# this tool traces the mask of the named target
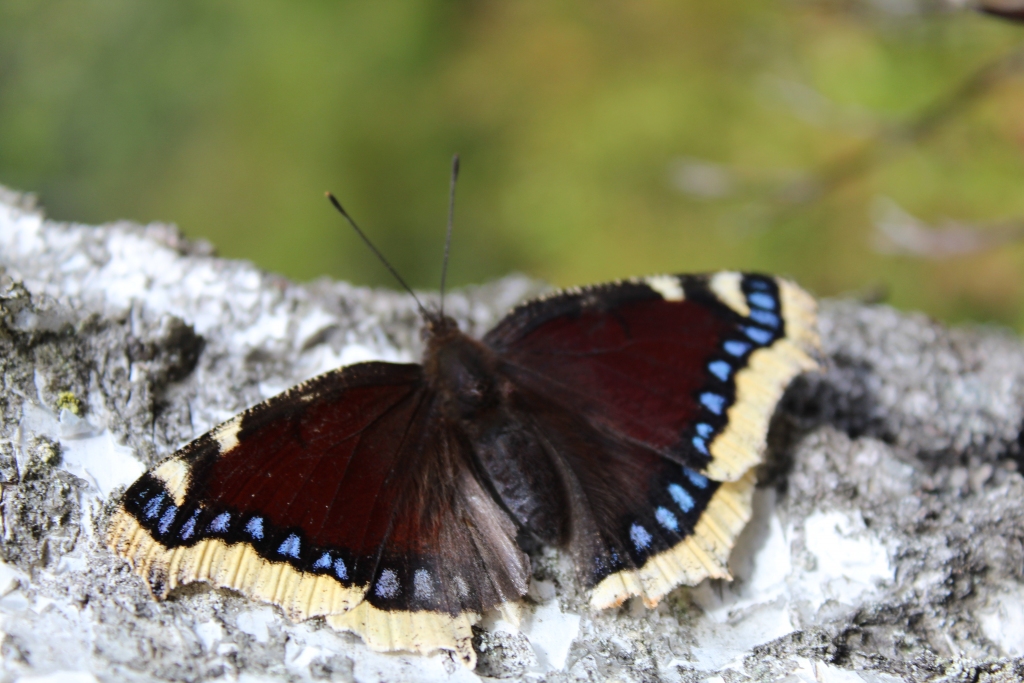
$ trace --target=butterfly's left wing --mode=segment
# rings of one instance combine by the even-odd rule
[[[109,526],[107,545],[132,564],[158,598],[177,586],[203,580],[282,607],[293,620],[323,615],[334,628],[359,633],[373,650],[453,650],[469,667],[475,662],[471,626],[484,611],[514,603],[526,592],[530,562],[515,544],[516,528],[478,479],[467,439],[440,415],[435,393],[427,386],[421,365],[362,363],[326,373],[249,409],[186,446],[129,487]]]
[[[707,276],[663,276],[566,292],[526,304],[511,313],[484,339],[502,357],[500,372],[510,380],[509,407],[516,420],[554,463],[550,469],[559,473],[571,524],[566,540],[582,578],[593,587],[592,604],[606,608],[636,594],[652,605],[676,585],[696,583],[706,577],[728,577],[726,562],[736,538],[749,518],[754,481],[750,469],[762,460],[769,420],[784,389],[797,373],[817,366],[812,358],[817,345],[813,299],[790,282],[765,276],[723,273]]]

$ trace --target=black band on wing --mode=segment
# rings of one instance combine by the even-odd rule
[[[702,411],[695,421],[685,427],[682,433],[681,448],[686,452],[687,460],[702,470],[711,462],[710,445],[729,423],[728,410],[736,401],[736,378],[738,373],[748,366],[751,355],[762,348],[767,348],[786,336],[786,326],[781,314],[781,302],[778,284],[774,278],[757,275],[743,275],[738,282],[747,310],[733,311],[735,318],[734,329],[719,340],[717,345],[704,361],[702,369],[707,382],[693,395]],[[722,300],[708,286],[708,278],[694,278],[685,279],[684,287],[688,297],[704,301],[710,306],[722,306]]]
[[[298,571],[311,574],[326,575],[345,586],[366,585],[372,580],[372,576],[353,576],[352,569],[356,564],[350,552],[343,548],[315,546],[307,540],[305,532],[299,527],[284,528],[276,526],[262,514],[221,508],[205,508],[196,501],[187,499],[181,506],[175,505],[172,495],[165,484],[148,472],[138,479],[126,492],[122,502],[124,509],[165,548],[192,547],[206,539],[219,539],[230,545],[240,543],[247,544],[262,557],[271,562],[286,563]]]

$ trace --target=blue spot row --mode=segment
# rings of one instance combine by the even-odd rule
[[[712,435],[714,428],[709,423],[697,423],[696,428],[698,436],[693,437],[692,442],[697,451],[703,455],[708,456],[707,439]]]
[[[164,509],[164,504],[168,497],[166,493],[161,493],[149,499],[143,509],[143,514],[149,519],[159,518],[157,525],[159,534],[166,534],[174,523],[179,508],[171,504]],[[332,559],[330,553],[324,552],[313,565],[314,569],[322,570],[331,569],[336,577],[341,580],[348,580],[348,569],[342,558]],[[297,534],[290,534],[280,545],[277,550],[280,555],[299,559],[301,547],[301,540]],[[207,526],[207,532],[223,534],[228,532],[232,515],[228,512],[222,512],[214,517]],[[184,523],[179,533],[181,539],[187,541],[195,535],[197,525],[202,509],[197,507]],[[263,540],[265,534],[263,517],[257,516],[249,520],[244,529],[255,541]]]
[[[170,503],[168,495],[162,492],[146,500],[151,491],[146,491],[140,497],[140,502],[145,501],[142,513],[148,519],[153,520],[158,519],[157,526],[158,534],[165,535],[173,525],[180,508]],[[331,570],[339,580],[348,580],[348,567],[342,558],[332,559],[330,552],[324,552],[311,567],[318,570]],[[301,538],[295,533],[288,535],[276,550],[280,555],[299,559],[301,548]],[[196,507],[182,525],[178,534],[182,540],[187,541],[195,536],[198,522],[203,509]],[[208,523],[206,529],[207,533],[225,534],[229,531],[232,516],[230,512],[220,512]],[[244,531],[257,541],[263,540],[265,535],[264,522],[262,516],[254,516],[245,524]],[[648,533],[642,527],[638,527],[642,533]]]
[[[318,560],[313,565],[313,569],[324,569],[333,568],[335,574],[339,579],[346,580],[348,577],[347,568],[343,560],[339,558],[333,561],[329,553],[324,552]]]
[[[741,328],[746,337],[756,345],[765,346],[772,342],[775,333],[769,330],[780,328],[781,320],[777,314],[778,304],[777,299],[770,292],[770,285],[762,279],[749,278],[746,282],[749,289],[756,290],[747,295],[747,301],[750,306],[749,319],[758,325],[748,325]],[[723,350],[732,357],[741,358],[754,348],[750,343],[736,340],[727,340],[723,342]],[[708,366],[711,372],[724,381],[730,376],[731,368],[723,361],[715,361]]]
[[[767,328],[778,329],[781,323],[780,319],[776,312],[778,308],[778,302],[776,296],[770,292],[770,284],[764,280],[757,278],[748,278],[747,283],[748,288],[755,291],[750,292],[747,296],[748,303],[751,308],[749,318],[757,324]],[[761,345],[766,345],[772,340],[773,334],[766,330],[756,327],[745,327],[744,332],[751,340]]]

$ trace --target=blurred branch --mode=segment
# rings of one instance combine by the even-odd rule
[[[677,190],[697,200],[712,201],[739,199],[747,210],[743,223],[754,224],[763,229],[773,227],[809,205],[821,201],[890,161],[911,147],[923,142],[990,92],[1010,75],[1024,70],[1024,46],[1005,53],[976,69],[947,94],[933,102],[906,123],[886,127],[855,151],[823,164],[815,170],[781,182],[752,181],[736,174],[730,167],[690,157],[678,158],[669,168],[670,181]],[[876,209],[876,250],[885,253],[898,253],[927,258],[943,258],[975,252],[1024,238],[1024,223],[981,228],[949,221],[939,229],[932,229],[892,204],[883,219]],[[893,211],[902,212],[898,220]]]
[[[1024,65],[1024,48],[1017,48],[981,66],[950,93],[927,107],[912,121],[889,129],[867,143],[859,150],[822,166],[809,177],[789,184],[776,194],[776,201],[791,207],[809,204],[832,194],[903,152],[908,147],[921,142],[988,93],[1010,74],[1021,70]],[[776,220],[784,216],[776,215]]]
[[[872,241],[873,248],[879,253],[911,256],[933,260],[969,255],[1001,246],[1024,238],[1024,222],[1019,221],[995,224],[983,227],[946,219],[938,228],[931,226],[907,212],[890,198],[879,198],[872,209],[875,231]]]

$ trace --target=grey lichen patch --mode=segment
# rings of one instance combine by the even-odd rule
[[[84,338],[72,323],[74,312],[49,297],[28,295],[20,284],[8,278],[8,292],[16,293],[5,300],[0,291],[0,306],[11,313],[5,317],[0,313],[0,438],[11,438],[22,417],[25,401],[51,407],[52,411],[72,407],[80,413],[85,411],[84,397],[89,385],[89,351],[85,348]],[[40,323],[45,318],[51,322]]]
[[[203,347],[203,339],[177,316],[127,312],[125,316],[100,317],[93,312],[78,310],[45,295],[19,296],[19,323],[0,335],[0,385],[5,389],[0,395],[0,438],[11,433],[20,420],[25,400],[59,414],[62,410],[100,422],[151,461],[176,444],[192,429],[187,401],[169,399],[196,367]],[[43,318],[63,321],[59,324],[35,324]]]
[[[0,320],[5,328],[9,328],[17,314],[29,304],[30,300],[29,294],[22,284],[11,277],[0,267]]]
[[[795,657],[800,657],[819,662],[834,663],[841,648],[836,644],[836,634],[821,628],[813,628],[796,632],[762,645],[754,647],[751,652],[743,661],[743,670],[754,680],[762,680],[767,681],[783,679],[794,671],[796,667]]]
[[[849,669],[885,672],[911,680],[945,680],[951,661],[991,662],[992,671],[1017,670],[1004,659],[1004,648],[1021,641],[1019,633],[978,621],[998,586],[1024,586],[1024,482],[1012,461],[1001,461],[995,466],[976,458],[970,467],[915,459],[880,441],[864,438],[854,440],[831,427],[808,433],[796,446],[780,509],[785,517],[794,520],[793,559],[815,557],[798,520],[837,510],[863,519],[867,531],[891,543],[892,579],[876,599],[851,612],[848,607],[827,601],[817,611],[803,612],[799,619],[819,624],[757,647],[744,662],[744,670],[755,680],[774,680],[784,674],[779,665],[796,656],[825,662]]]
[[[24,448],[22,463],[20,469],[20,480],[29,481],[44,479],[53,472],[54,468],[61,463],[60,444],[53,440],[42,436],[32,436]]]
[[[57,467],[60,463],[60,446],[50,439],[36,436],[30,440],[23,452],[17,479],[3,485],[0,507],[3,526],[3,538],[0,544],[0,558],[28,571],[50,565],[74,548],[81,530],[79,494],[84,482]]]
[[[964,328],[949,330],[920,314],[903,314],[884,306],[864,306],[845,301],[823,302],[820,319],[821,335],[828,360],[825,373],[803,377],[799,391],[791,392],[790,412],[809,421],[804,424],[830,424],[854,436],[868,435],[896,445],[919,458],[980,457],[994,461],[1020,449],[1017,443],[1024,421],[1024,351],[1018,338],[1002,330]]]
[[[528,671],[537,669],[538,661],[528,639],[521,633],[511,633],[503,630],[493,631],[475,628],[473,644],[478,656],[476,672],[480,675],[495,678],[519,678]]]
[[[339,655],[330,655],[323,658],[314,660],[309,667],[310,677],[315,681],[353,681],[354,665],[351,658]]]
[[[643,680],[655,680],[659,678],[658,663],[653,650],[657,641],[648,629],[641,629],[642,633],[634,629],[625,633],[594,634],[589,638],[581,638],[574,646],[571,659],[567,664],[569,674],[578,679],[593,675],[598,680],[612,680],[628,678]]]
[[[0,485],[17,483],[19,479],[19,471],[13,442],[4,440],[0,440]]]

